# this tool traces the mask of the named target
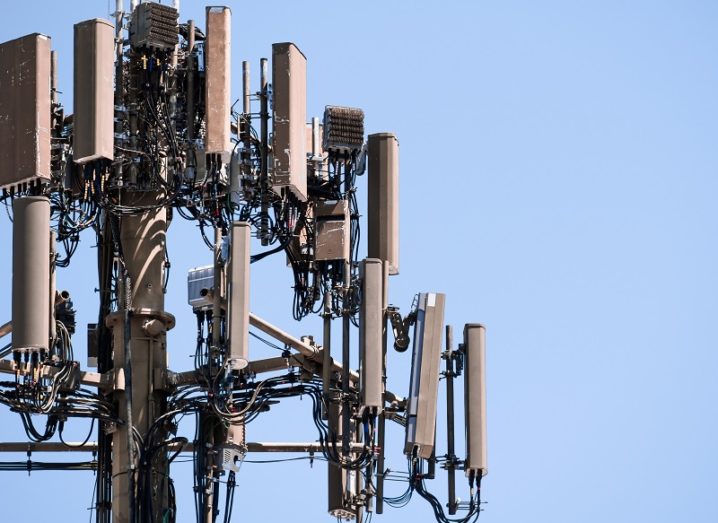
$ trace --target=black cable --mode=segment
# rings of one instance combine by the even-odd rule
[[[59,429],[59,437],[62,443],[66,446],[70,448],[80,448],[84,446],[89,440],[92,435],[94,427],[95,419],[94,416],[91,420],[90,428],[87,436],[83,441],[83,442],[78,445],[72,445],[65,442],[63,438],[64,422],[60,422]]]

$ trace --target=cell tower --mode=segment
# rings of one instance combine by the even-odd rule
[[[465,324],[462,343],[454,348],[451,327],[444,325],[445,294],[420,291],[405,315],[387,302],[389,280],[399,273],[399,142],[392,132],[366,134],[362,109],[327,105],[322,119],[308,118],[306,104],[307,58],[294,43],[274,43],[271,49],[271,78],[268,59],[261,59],[258,91],[251,88],[249,63],[243,62],[242,101],[231,102],[231,10],[226,7],[207,7],[204,27],[180,20],[178,3],[131,2],[129,13],[118,0],[114,22],[94,18],[74,25],[74,114],[65,114],[57,89],[57,58],[48,35],[33,34],[0,44],[0,197],[13,216],[12,320],[0,327],[0,336],[11,334],[11,342],[0,351],[0,371],[15,377],[0,383],[0,402],[19,415],[30,442],[0,442],[0,451],[96,451],[97,461],[75,465],[97,471],[96,522],[132,523],[176,520],[172,462],[182,452],[193,455],[198,521],[215,522],[224,503],[229,507],[240,464],[248,452],[274,451],[321,454],[327,462],[327,510],[338,519],[354,520],[406,503],[414,492],[429,502],[437,521],[449,521],[442,503],[427,489],[439,466],[446,470],[451,521],[473,521],[481,512],[480,483],[487,470],[484,326]],[[169,267],[166,231],[173,217],[194,221],[212,254],[212,264],[191,270],[187,278],[188,302],[196,318],[197,334],[193,371],[172,372],[166,333],[176,324],[165,298]],[[253,264],[270,255],[285,256],[294,278],[293,299],[285,300],[296,321],[313,314],[323,318],[323,334],[297,338],[251,313],[249,293]],[[68,265],[85,228],[96,231],[99,298],[97,322],[87,327],[88,371],[74,359],[71,340],[78,335],[71,293],[56,290],[56,271]],[[275,403],[298,396],[311,397],[316,442],[251,442],[252,425]],[[412,346],[410,388],[404,395],[386,389],[389,330],[397,352]],[[397,498],[384,497],[385,456],[390,450],[407,457],[407,491]],[[71,447],[55,439],[76,417],[97,420],[96,440]],[[463,377],[466,453],[462,460],[455,453],[454,378]],[[281,357],[253,360],[249,352],[250,325],[285,348]],[[368,253],[360,253],[357,177],[366,174],[369,184],[366,202]],[[446,453],[437,453],[437,400],[440,377],[445,378],[447,404]],[[405,448],[385,449],[386,422],[406,427]],[[470,490],[467,503],[457,500],[455,471],[464,470]],[[331,347],[332,329],[341,329],[341,347]],[[359,370],[349,367],[353,351],[359,351]],[[197,426],[179,422],[187,413]]]

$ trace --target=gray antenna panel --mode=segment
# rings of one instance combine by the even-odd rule
[[[272,68],[273,98],[273,187],[277,192],[286,187],[304,202],[307,198],[306,117],[306,58],[294,43],[274,43],[272,47]]]
[[[73,160],[77,163],[84,163],[101,158],[112,160],[114,156],[114,27],[111,23],[100,19],[94,19],[79,23],[74,26],[74,79]]]
[[[410,456],[415,449],[419,457],[426,459],[431,457],[434,446],[439,374],[439,368],[441,357],[445,295],[440,293],[420,293],[418,302],[417,317],[415,325],[413,352],[407,422],[405,453]]]
[[[395,275],[399,273],[399,145],[395,135],[391,133],[379,133],[368,136],[368,210],[367,215],[368,237],[368,257],[381,259],[388,264],[389,275]]]
[[[383,330],[384,326],[383,295],[383,265],[380,259],[365,259],[361,265],[362,273],[362,297],[359,322],[360,367],[361,387],[361,402],[364,407],[383,408]]]
[[[0,128],[0,188],[15,186],[21,183],[42,179],[49,179],[51,175],[50,164],[51,57],[50,38],[40,34],[31,34],[0,45]]]
[[[208,7],[206,11],[207,34],[205,45],[206,73],[205,101],[206,111],[206,144],[205,148],[207,154],[224,154],[229,155],[231,147],[230,121],[228,117],[231,113],[231,104],[230,99],[231,89],[231,11],[228,7]]]
[[[483,325],[477,324],[467,324],[464,328],[465,369],[464,374],[466,441],[466,454],[465,469],[467,476],[471,471],[480,472],[482,476],[488,473],[487,457],[487,429],[486,406],[485,361],[485,329]]]
[[[50,320],[50,206],[49,199],[43,197],[26,197],[13,200],[13,237],[12,318],[13,325],[12,344],[13,350],[33,350],[48,349]]]

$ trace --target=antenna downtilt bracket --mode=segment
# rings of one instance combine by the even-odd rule
[[[399,352],[405,352],[410,345],[409,328],[416,322],[416,311],[412,311],[403,319],[397,307],[389,306],[387,309],[387,314],[392,326],[392,329],[395,340],[394,345],[395,350]]]

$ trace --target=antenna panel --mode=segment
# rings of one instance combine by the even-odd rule
[[[306,58],[293,43],[275,43],[272,47],[272,78],[274,95],[273,104],[273,189],[278,192],[285,188],[290,190],[296,197],[303,201],[307,199],[306,126]]]
[[[391,133],[379,133],[368,136],[368,190],[367,235],[368,257],[380,259],[387,263],[390,276],[399,274],[399,145],[395,135]]]
[[[405,453],[410,456],[415,449],[419,457],[426,459],[431,457],[434,447],[440,359],[441,359],[445,295],[438,293],[420,293],[418,303],[417,316],[414,332],[414,340],[407,422]]]
[[[101,158],[112,160],[114,156],[114,37],[114,26],[109,22],[98,18],[79,23],[74,26],[74,77],[73,158],[75,162],[81,164]]]
[[[383,333],[384,325],[383,302],[383,265],[380,259],[365,259],[361,265],[362,295],[359,323],[361,394],[362,406],[379,408],[383,408]]]
[[[32,34],[0,44],[0,151],[0,188],[13,187],[25,182],[32,182],[39,179],[49,179],[51,175],[50,162],[51,59],[50,38],[40,34]]]
[[[246,222],[234,222],[231,227],[228,289],[229,305],[228,309],[229,329],[229,365],[232,370],[240,370],[248,365],[249,301],[250,277],[250,225]]]
[[[485,329],[483,325],[477,324],[467,324],[464,328],[465,369],[464,374],[466,445],[466,453],[465,470],[467,475],[472,471],[486,475],[488,471],[487,458],[486,394],[485,373]]]
[[[13,324],[12,343],[13,350],[47,350],[49,345],[50,311],[50,203],[46,197],[24,197],[13,200],[13,242],[12,259],[13,263],[12,292],[12,320]]]
[[[206,86],[205,90],[206,124],[206,154],[224,154],[228,159],[231,148],[230,120],[231,108],[230,96],[231,92],[231,10],[227,7],[208,7],[206,11],[207,33],[205,45],[205,62],[206,66],[205,75]]]

